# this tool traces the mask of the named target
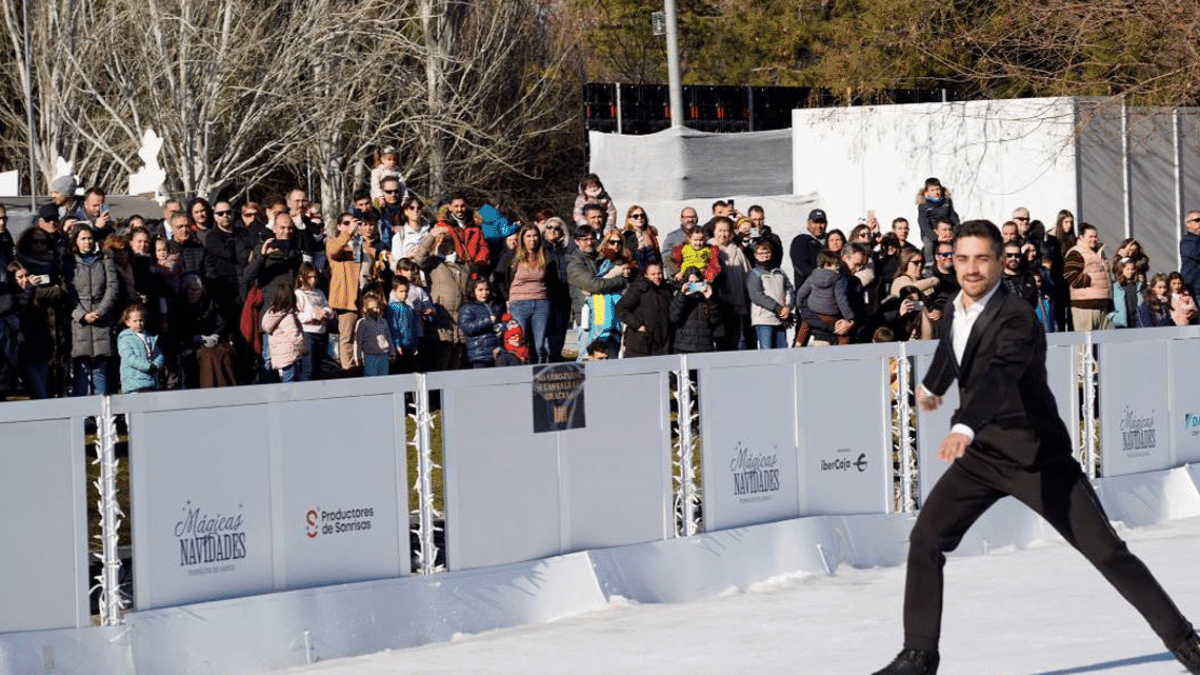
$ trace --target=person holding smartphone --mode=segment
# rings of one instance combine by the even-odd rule
[[[723,315],[726,310],[710,284],[705,279],[701,268],[693,266],[685,269],[682,275],[682,286],[671,301],[670,312],[671,323],[675,326],[673,353],[697,353],[714,351],[715,346],[714,330],[724,321]]]

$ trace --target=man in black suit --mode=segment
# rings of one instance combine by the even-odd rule
[[[954,251],[954,265],[962,291],[948,306],[937,336],[941,339],[932,363],[918,391],[918,402],[925,410],[935,410],[952,382],[958,379],[961,405],[952,417],[953,426],[939,447],[939,456],[952,464],[930,493],[911,532],[904,606],[905,647],[891,664],[874,675],[934,675],[938,668],[945,553],[954,550],[969,527],[995,502],[1006,495],[1014,496],[1042,516],[1073,546],[1082,553],[1143,616],[1172,652],[1194,674],[1200,675],[1200,638],[1144,565],[1114,532],[1089,482],[1072,456],[1070,439],[1046,380],[1046,338],[1029,303],[1010,294],[1001,283],[1003,246],[1000,231],[989,221],[970,221],[961,225]]]

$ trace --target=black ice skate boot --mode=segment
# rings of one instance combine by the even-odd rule
[[[940,659],[938,651],[903,649],[888,666],[874,673],[873,675],[936,675]]]
[[[1181,643],[1171,648],[1171,652],[1179,662],[1185,666],[1192,675],[1200,675],[1200,636],[1193,634],[1192,636]]]

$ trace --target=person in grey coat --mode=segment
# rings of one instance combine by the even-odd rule
[[[96,244],[92,228],[81,224],[72,233],[71,248],[75,262],[69,281],[71,304],[71,330],[73,383],[72,394],[78,396],[109,394],[107,370],[109,360],[113,353],[113,337],[112,330],[119,291],[119,280],[113,260],[105,255]]]

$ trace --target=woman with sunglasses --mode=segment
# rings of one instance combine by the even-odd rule
[[[550,286],[557,282],[558,274],[554,261],[546,256],[542,235],[535,224],[527,224],[520,229],[510,263],[502,266],[503,281],[507,286],[507,308],[512,317],[520,326],[530,348],[531,360],[536,363],[548,363],[551,354],[546,338],[551,311]]]
[[[899,264],[892,279],[890,295],[894,297],[899,296],[902,289],[909,286],[915,286],[923,295],[928,293],[938,285],[938,279],[934,277],[923,277],[924,261],[921,250],[908,248],[901,251],[898,256]]]
[[[648,216],[645,209],[635,204],[628,209],[624,226],[622,230],[626,249],[632,252],[634,261],[640,269],[645,269],[649,264],[662,261],[657,230],[649,224]]]
[[[622,325],[616,315],[615,308],[625,289],[623,285],[621,290],[605,293],[596,293],[588,296],[588,322],[586,338],[582,341],[586,344],[600,340],[620,341]],[[620,232],[611,229],[602,238],[599,250],[600,254],[596,278],[610,278],[622,276],[629,280],[634,280],[636,269],[624,245],[624,239]]]
[[[393,266],[401,259],[414,257],[423,240],[430,234],[431,226],[421,200],[415,196],[410,195],[403,200],[402,205],[404,220],[402,225],[393,225],[391,239],[391,258]]]

